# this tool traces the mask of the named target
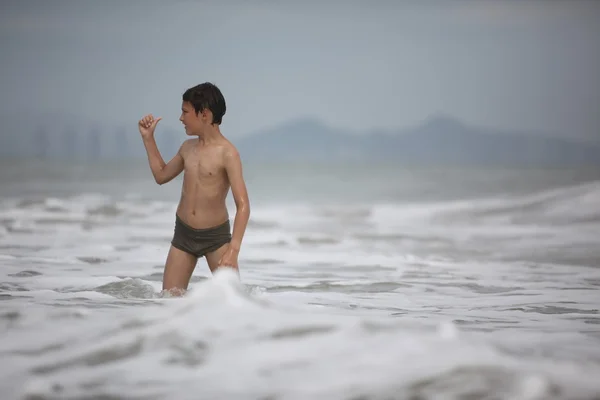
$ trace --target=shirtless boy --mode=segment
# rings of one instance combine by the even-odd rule
[[[174,232],[163,275],[163,290],[179,296],[185,293],[199,257],[205,257],[212,274],[220,267],[231,267],[239,274],[238,256],[250,214],[250,206],[239,154],[233,144],[224,137],[219,128],[226,110],[226,103],[220,90],[215,85],[206,82],[186,90],[182,97],[182,112],[180,120],[184,124],[186,135],[195,137],[184,141],[177,153],[169,162],[165,163],[157,147],[154,137],[154,131],[161,117],[154,118],[152,114],[146,115],[139,121],[138,126],[146,150],[151,171],[157,184],[162,185],[172,180],[183,171],[184,175],[180,201],[176,211]],[[230,233],[229,215],[226,205],[226,198],[230,187],[236,204],[236,213],[233,226],[233,233]]]

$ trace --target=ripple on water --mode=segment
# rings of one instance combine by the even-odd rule
[[[6,291],[11,292],[15,291],[22,292],[29,291],[28,289],[18,284],[9,282],[5,282],[0,284],[0,291]]]
[[[304,285],[303,286],[285,285],[274,286],[266,289],[267,292],[283,292],[290,291],[313,292],[329,292],[352,293],[373,293],[390,292],[400,288],[409,288],[413,285],[403,283],[393,282],[377,282],[361,284],[342,284],[325,281],[320,281],[312,284]]]
[[[98,257],[86,256],[80,256],[82,257],[77,257],[77,259],[83,262],[90,264],[99,264],[108,262],[109,260],[102,258]]]
[[[32,270],[24,270],[19,272],[11,274],[8,274],[8,276],[17,277],[30,277],[42,275],[42,273]]]
[[[118,298],[141,298],[146,299],[155,297],[154,287],[138,278],[128,278],[117,282],[113,282],[96,287],[94,290],[100,293],[106,294]]]
[[[125,359],[131,358],[141,353],[144,342],[143,338],[137,338],[129,343],[121,345],[114,345],[109,348],[103,348],[91,351],[86,354],[60,362],[50,363],[33,368],[33,374],[47,374],[59,370],[76,366],[95,366]]]
[[[516,286],[507,286],[507,287],[488,285],[482,285],[474,283],[445,283],[421,282],[429,284],[439,287],[453,287],[465,289],[478,294],[503,294],[517,291],[526,289],[524,287]]]
[[[551,315],[560,314],[568,314],[572,313],[577,314],[598,314],[598,310],[596,309],[587,310],[583,309],[562,307],[554,306],[544,306],[540,307],[536,306],[532,306],[530,307],[523,307],[509,308],[505,310],[510,311],[520,311],[528,313],[551,314]]]

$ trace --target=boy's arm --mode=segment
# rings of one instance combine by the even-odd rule
[[[160,185],[167,183],[181,173],[184,167],[183,157],[181,155],[181,149],[183,145],[180,147],[176,155],[167,163],[165,163],[159,151],[154,138],[152,134],[147,136],[143,137],[143,141],[147,154],[150,167],[156,183]]]
[[[138,128],[142,137],[147,154],[151,170],[155,180],[159,184],[163,184],[168,182],[178,175],[184,168],[183,158],[181,154],[182,145],[175,156],[166,165],[160,153],[154,138],[154,132],[158,123],[163,117],[154,118],[153,114],[148,114],[138,121]]]
[[[225,153],[225,166],[237,210],[235,216],[231,242],[230,245],[232,249],[239,253],[243,237],[246,229],[250,214],[250,205],[246,185],[243,176],[242,165],[239,152],[233,147]]]

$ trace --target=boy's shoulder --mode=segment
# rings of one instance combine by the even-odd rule
[[[223,147],[223,152],[225,157],[228,158],[232,157],[234,158],[238,158],[240,157],[239,152],[235,145],[229,140],[227,139],[226,138]]]
[[[180,146],[179,151],[180,154],[183,154],[193,147],[193,145],[199,140],[197,139],[191,138],[183,141]]]

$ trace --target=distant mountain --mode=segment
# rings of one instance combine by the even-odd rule
[[[581,165],[600,165],[600,144],[587,144],[554,137],[516,132],[506,132],[469,126],[447,116],[433,116],[418,126],[394,131],[379,131],[351,134],[329,127],[315,119],[301,119],[289,122],[273,128],[245,136],[235,141],[245,160],[257,160],[262,159],[295,161],[360,161],[371,162],[378,161],[425,165],[499,165],[540,166]]]

